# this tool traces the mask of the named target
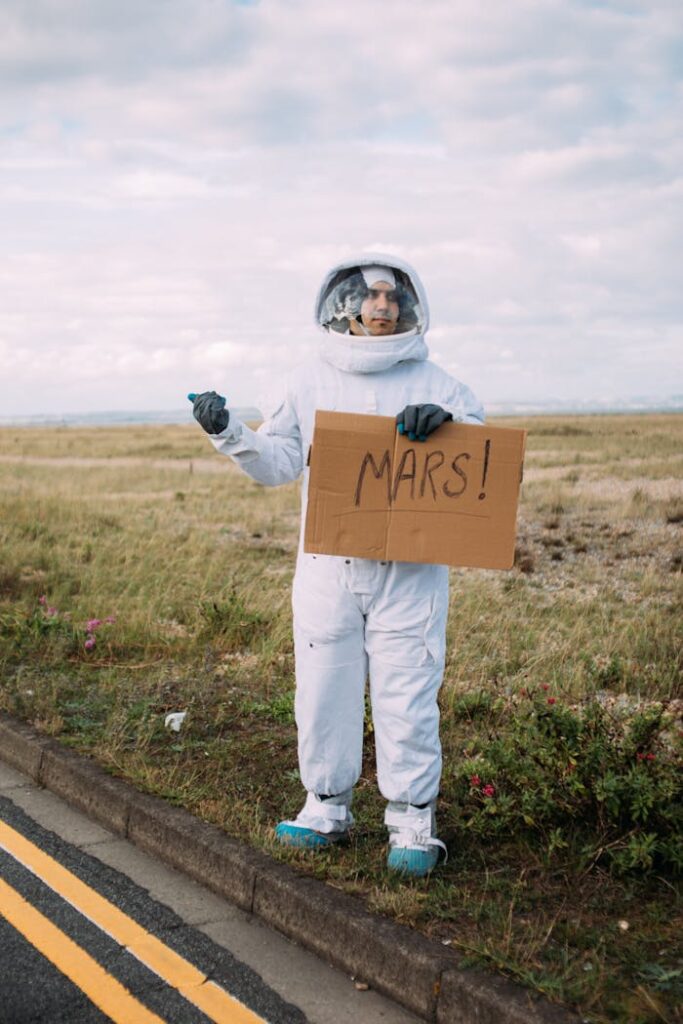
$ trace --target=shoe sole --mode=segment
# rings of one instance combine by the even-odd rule
[[[425,877],[432,872],[438,863],[440,857],[421,851],[395,848],[390,850],[387,859],[387,867],[389,871],[409,877],[419,878]]]
[[[349,841],[348,835],[344,833],[335,833],[327,834],[316,832],[315,830],[280,824],[275,829],[275,836],[279,843],[292,848],[315,849],[329,848],[334,845],[346,845]]]

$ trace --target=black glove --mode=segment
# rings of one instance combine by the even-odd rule
[[[227,399],[213,391],[188,395],[188,399],[193,402],[193,416],[208,434],[220,434],[229,424],[229,411],[225,407]]]
[[[408,405],[396,418],[398,433],[407,434],[410,441],[425,441],[427,437],[445,422],[453,419],[453,415],[436,404],[424,404],[420,405]]]

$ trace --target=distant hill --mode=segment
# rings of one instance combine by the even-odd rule
[[[662,398],[657,398],[650,396],[637,396],[625,399],[607,397],[602,399],[590,398],[582,401],[553,398],[543,402],[534,401],[500,402],[483,402],[488,415],[528,416],[535,415],[620,414],[683,412],[683,395],[673,395]]]
[[[589,398],[583,401],[572,399],[551,398],[545,401],[483,402],[488,415],[524,416],[543,415],[618,414],[683,412],[683,395],[673,395],[667,397],[637,396],[624,399],[610,397],[602,398]],[[165,411],[120,411],[112,410],[83,413],[39,414],[28,416],[0,417],[0,426],[107,426],[180,424],[192,422],[191,407]],[[255,407],[234,407],[233,412],[243,421],[261,421],[262,413]]]
[[[40,414],[28,416],[0,417],[0,426],[33,426],[37,427],[52,426],[116,426],[154,424],[180,424],[193,422],[191,408],[188,403],[187,407],[179,410],[157,411],[103,411],[84,413]],[[262,420],[262,413],[254,407],[235,407],[231,410],[243,421]]]

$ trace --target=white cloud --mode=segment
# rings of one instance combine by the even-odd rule
[[[267,0],[247,5],[211,0],[141,0],[132,12],[111,0],[8,2],[0,14],[0,200],[3,231],[0,241],[0,414],[71,408],[177,407],[181,395],[217,375],[239,404],[257,404],[262,388],[278,382],[288,365],[320,341],[311,326],[311,308],[320,278],[330,264],[359,250],[396,252],[416,264],[427,286],[440,357],[488,399],[536,397],[546,393],[582,396],[604,379],[621,392],[669,392],[681,348],[683,305],[680,298],[683,86],[676,58],[683,27],[680,4],[666,0],[620,3],[556,0],[427,0],[421,5],[352,0],[340,7],[303,0]]]

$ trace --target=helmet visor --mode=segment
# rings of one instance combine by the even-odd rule
[[[395,282],[391,289],[379,289],[368,286],[359,268],[352,268],[341,272],[332,278],[321,300],[319,312],[319,322],[325,328],[340,333],[348,333],[351,320],[360,320],[365,311],[363,307],[367,299],[371,303],[376,301],[380,293],[387,299],[387,308],[395,322],[394,334],[420,330],[423,320],[420,304],[409,278],[400,270],[393,271]]]

